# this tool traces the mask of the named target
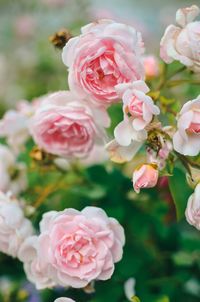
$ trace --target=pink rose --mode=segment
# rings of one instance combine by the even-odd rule
[[[198,96],[197,99],[185,103],[180,112],[178,116],[178,125],[177,123],[178,128],[176,133],[175,133],[173,137],[173,141],[174,149],[178,152],[185,155],[196,156],[200,151],[200,96]]]
[[[156,165],[150,164],[144,164],[137,169],[133,172],[133,186],[136,193],[139,193],[141,188],[151,188],[155,186],[156,186],[158,179],[159,174]]]
[[[200,50],[199,52],[200,44],[200,22],[196,21],[197,22],[191,22],[199,15],[200,9],[194,5],[188,8],[179,9],[176,14],[176,21],[178,26],[172,25],[168,26],[162,39],[161,42],[160,56],[166,63],[170,63],[175,60],[180,61],[184,65],[188,67],[195,72],[200,72]]]
[[[143,61],[145,72],[145,76],[147,79],[150,78],[157,77],[159,74],[159,63],[157,58],[153,55],[147,55],[149,56],[145,56],[143,57]]]
[[[194,193],[189,197],[186,210],[185,213],[186,218],[188,223],[192,225],[198,229],[199,231],[200,229],[200,182],[196,187]]]
[[[83,27],[80,36],[70,39],[63,49],[62,58],[65,65],[69,67],[69,85],[71,90],[77,93],[81,96],[90,95],[92,100],[94,100],[103,105],[108,105],[119,100],[115,88],[117,84],[130,82],[144,78],[144,73],[141,55],[143,52],[143,45],[140,34],[132,27],[109,20],[100,20],[100,21],[89,24]]]
[[[97,109],[90,106],[84,101],[79,101],[70,91],[61,91],[48,96],[47,96],[46,100],[43,100],[42,104],[36,111],[30,123],[30,130],[34,139],[38,146],[47,152],[53,154],[63,157],[86,157],[92,149],[95,143],[101,143],[105,138],[105,132],[104,127],[109,126],[109,119],[106,111],[99,108]]]
[[[23,242],[27,237],[32,235],[33,231],[32,225],[29,220],[25,218],[23,212],[18,203],[16,199],[12,199],[8,196],[0,192],[0,252],[2,252],[13,257],[17,257],[18,252],[20,247]]]
[[[40,225],[41,233],[39,236],[39,245],[38,250],[40,259],[42,259],[43,266],[48,268],[51,278],[59,285],[64,286],[68,285],[77,288],[85,287],[90,282],[95,279],[102,280],[106,280],[110,278],[114,270],[114,263],[120,261],[122,256],[124,241],[125,241],[123,228],[120,225],[114,218],[108,218],[106,214],[102,209],[94,207],[87,207],[80,212],[74,209],[67,209],[61,212],[52,211],[44,214]]]
[[[40,290],[41,289],[50,288],[54,286],[55,286],[55,284],[50,277],[48,273],[48,268],[44,266],[43,265],[42,258],[41,260],[38,256],[38,237],[36,236],[30,236],[24,241],[19,250],[18,254],[18,258],[23,262],[26,275],[27,279],[31,282],[35,284],[36,288]]]
[[[147,132],[145,128],[152,120],[154,115],[158,115],[160,112],[159,108],[155,105],[152,99],[147,94],[149,90],[148,86],[142,81],[137,81],[130,83],[117,85],[116,89],[118,93],[122,98],[123,102],[124,120],[117,125],[114,131],[115,138],[118,143],[123,146],[128,146],[134,141],[144,141],[147,136]]]

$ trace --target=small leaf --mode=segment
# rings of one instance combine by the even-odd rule
[[[169,298],[166,296],[164,296],[162,297],[155,301],[158,302],[170,302]]]
[[[180,251],[175,254],[174,254],[172,258],[176,265],[181,266],[190,266],[194,263],[195,259],[195,254],[190,252],[189,253],[182,251]]]
[[[140,300],[137,296],[133,296],[131,299],[132,302],[142,302]]]
[[[171,177],[169,177],[169,183],[170,191],[172,195],[175,204],[176,210],[177,220],[181,220],[184,216],[185,211],[187,204],[188,199],[189,197],[192,193],[193,192],[189,187],[186,180],[185,173],[181,170],[179,168],[175,168],[174,171],[173,176]]]
[[[161,104],[166,105],[164,106],[168,106],[171,105],[175,103],[175,99],[173,98],[167,98],[163,96],[160,96],[160,100]]]

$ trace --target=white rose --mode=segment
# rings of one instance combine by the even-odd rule
[[[29,220],[25,218],[22,210],[16,200],[12,200],[6,195],[0,192],[0,251],[11,256],[16,257],[19,249],[22,243],[26,237],[30,236],[33,232],[32,226]]]
[[[10,191],[15,195],[19,194],[21,191],[25,190],[27,186],[26,167],[23,163],[17,163],[16,160],[15,156],[12,152],[7,146],[3,145],[0,144],[0,180],[1,178],[0,185],[0,190],[4,192]]]
[[[180,61],[184,65],[188,67],[195,72],[200,72],[200,21],[192,22],[199,14],[200,10],[197,6],[193,5],[193,6],[187,8],[179,9],[176,14],[176,21],[178,26],[172,25],[168,26],[161,41],[160,56],[166,63],[170,63],[175,60]]]
[[[19,152],[22,148],[29,137],[28,124],[29,117],[19,111],[14,110],[10,110],[5,113],[4,117],[0,121],[0,137],[5,137],[7,140],[7,142],[11,148],[12,148],[15,153],[19,153]]]

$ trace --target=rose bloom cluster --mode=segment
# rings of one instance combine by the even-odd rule
[[[82,27],[80,36],[70,38],[62,50],[62,59],[68,70],[69,91],[59,91],[37,98],[30,103],[26,101],[19,102],[15,110],[8,110],[0,122],[0,136],[6,140],[7,146],[0,145],[0,170],[1,180],[0,189],[3,193],[0,198],[0,251],[19,258],[23,262],[27,277],[39,289],[56,286],[82,288],[95,280],[107,280],[112,276],[115,263],[121,260],[125,239],[123,228],[114,218],[109,218],[103,210],[95,207],[87,207],[81,211],[66,209],[61,212],[52,211],[44,214],[40,224],[40,233],[34,236],[30,223],[24,216],[19,202],[14,201],[4,193],[11,192],[15,195],[26,189],[26,173],[17,159],[30,137],[42,151],[53,155],[58,166],[76,160],[86,164],[94,162],[100,153],[107,159],[106,151],[112,161],[119,163],[131,161],[142,146],[145,148],[146,161],[134,169],[132,178],[134,191],[139,194],[140,189],[156,187],[160,173],[165,167],[170,154],[174,151],[183,156],[197,156],[200,151],[200,96],[185,103],[177,116],[177,123],[175,127],[163,126],[159,120],[160,110],[147,84],[150,79],[158,77],[160,70],[158,60],[153,56],[144,56],[144,44],[140,33],[133,27],[110,20],[100,20]],[[160,55],[164,62],[168,64],[175,60],[180,62],[195,73],[200,73],[200,21],[194,21],[200,11],[197,6],[177,10],[176,18],[177,26],[171,25],[167,28],[161,41]],[[200,185],[198,181],[194,192],[189,199],[186,211],[186,220],[200,230]],[[115,128],[113,140],[109,141],[106,132],[111,123],[107,108],[121,102],[123,118]],[[57,302],[73,302],[68,298],[59,298]],[[10,219],[11,210],[16,214],[15,218]],[[150,138],[156,135],[156,143]]]

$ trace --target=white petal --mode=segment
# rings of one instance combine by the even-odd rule
[[[190,6],[192,7],[183,8],[178,10],[176,14],[176,20],[177,24],[181,26],[181,27],[185,27],[187,24],[191,22],[199,15],[200,11],[199,7],[195,5]]]
[[[136,292],[135,294],[135,286],[136,280],[133,278],[129,278],[124,284],[124,289],[125,295],[128,300],[132,301],[131,299],[134,295],[135,297]]]

